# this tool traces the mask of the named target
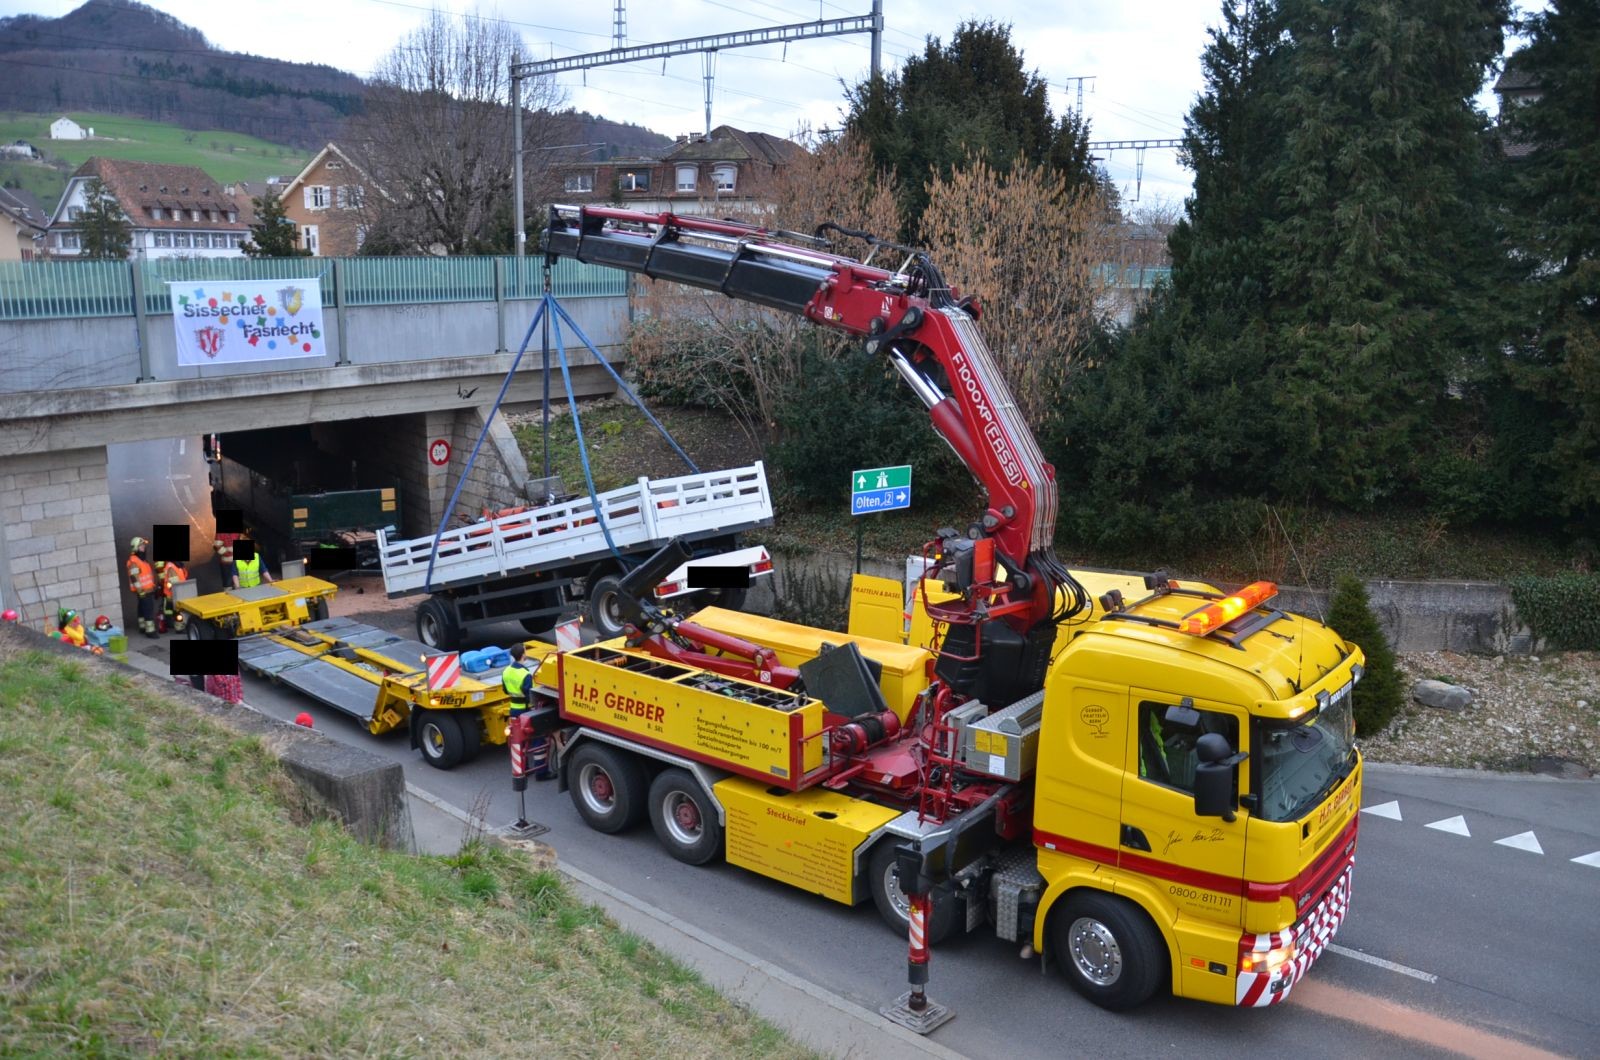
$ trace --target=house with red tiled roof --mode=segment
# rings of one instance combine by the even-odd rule
[[[793,141],[761,132],[748,132],[725,125],[714,128],[708,136],[683,136],[660,158],[615,158],[599,162],[571,162],[558,165],[563,185],[562,201],[579,204],[619,202],[630,209],[691,213],[716,210],[730,202],[760,203],[766,178],[803,155],[806,149]]]
[[[196,257],[242,257],[240,245],[248,236],[249,206],[228,193],[223,185],[197,167],[92,157],[73,174],[49,223],[48,245],[52,256],[72,258],[80,252],[81,239],[75,226],[86,205],[86,189],[90,179],[99,178],[129,221],[132,237],[130,255],[135,258]]]
[[[291,180],[278,189],[287,218],[296,225],[300,245],[316,256],[354,256],[364,242],[372,206],[367,200],[371,195],[389,196],[345,150],[330,142]]]
[[[30,261],[46,256],[44,245],[48,216],[32,194],[22,189],[0,187],[0,261]]]

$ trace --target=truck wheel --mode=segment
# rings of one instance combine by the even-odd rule
[[[662,771],[650,785],[648,800],[651,824],[661,843],[674,858],[691,865],[702,865],[718,857],[722,852],[723,830],[713,806],[694,777],[683,769],[669,768]]]
[[[1148,1000],[1160,985],[1165,967],[1165,948],[1159,935],[1144,913],[1124,900],[1099,891],[1087,890],[1072,895],[1050,919],[1050,942],[1054,957],[1075,990],[1100,1007],[1113,1011],[1131,1009]]]
[[[482,747],[484,736],[484,723],[480,714],[475,711],[465,710],[452,713],[462,736],[462,763],[469,763],[477,757]]]
[[[874,850],[869,861],[869,885],[874,903],[887,926],[901,938],[906,938],[909,932],[910,900],[900,885],[896,849],[899,844],[893,837],[884,837]],[[931,946],[946,940],[956,928],[958,901],[948,889],[935,889],[931,896],[931,908],[926,927],[927,943]]]
[[[590,621],[597,634],[597,639],[609,639],[623,635],[625,624],[620,603],[621,578],[614,574],[608,574],[590,581],[587,587],[587,602]]]
[[[424,760],[430,765],[442,770],[449,770],[461,762],[465,749],[465,739],[456,718],[448,711],[428,710],[423,712],[419,723],[418,742]]]
[[[593,741],[585,741],[572,755],[568,773],[571,796],[578,813],[591,828],[604,834],[616,834],[638,824],[646,812],[648,796],[644,774],[636,760],[618,749]]]
[[[420,604],[417,610],[417,624],[418,638],[424,645],[439,651],[450,651],[459,647],[461,635],[453,610],[447,603],[434,596]]]

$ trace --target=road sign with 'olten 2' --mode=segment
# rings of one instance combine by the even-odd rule
[[[911,486],[912,470],[910,465],[897,466],[857,470],[851,474],[851,515],[856,516],[909,508],[911,499]]]

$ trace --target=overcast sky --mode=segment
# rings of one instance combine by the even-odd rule
[[[1052,110],[1058,115],[1076,104],[1079,78],[1094,140],[1172,139],[1181,136],[1184,116],[1201,87],[1199,59],[1210,26],[1219,22],[1219,0],[983,0],[885,0],[884,65],[892,70],[932,35],[947,40],[961,20],[979,17],[1010,23],[1026,64],[1050,84]],[[551,58],[611,49],[616,0],[570,0],[565,4],[520,0],[478,4],[465,0],[200,0],[150,0],[151,5],[199,29],[217,47],[335,66],[365,76],[398,39],[416,26],[431,8],[503,18],[523,35],[531,58]],[[842,108],[841,80],[852,84],[866,76],[870,62],[869,36],[859,35],[722,51],[716,58],[712,122],[781,135],[838,124]],[[666,60],[606,67],[560,76],[570,106],[672,135],[704,130],[702,56],[687,55]],[[872,0],[636,0],[626,5],[626,43],[636,45],[868,13]],[[1151,148],[1144,155],[1141,201],[1184,199],[1191,180],[1170,148]],[[1136,151],[1101,152],[1107,169],[1128,200],[1136,194]],[[65,14],[82,0],[0,0],[0,13]]]

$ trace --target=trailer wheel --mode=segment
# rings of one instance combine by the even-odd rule
[[[206,641],[216,639],[216,631],[207,620],[194,616],[190,616],[187,625],[187,638],[192,641]]]
[[[674,858],[691,865],[702,865],[718,857],[722,853],[723,831],[714,807],[694,777],[682,768],[668,768],[659,773],[649,788],[649,813],[652,826],[660,842]]]
[[[1136,1007],[1150,998],[1161,983],[1165,967],[1165,947],[1153,924],[1141,911],[1124,900],[1099,891],[1087,890],[1073,894],[1050,919],[1050,941],[1053,955],[1075,990],[1098,1006],[1116,1012]]]
[[[465,739],[457,720],[450,711],[428,710],[423,712],[419,723],[418,742],[424,760],[430,765],[442,770],[451,769],[462,761],[465,748]]]
[[[461,632],[452,608],[437,597],[431,597],[417,607],[417,628],[419,640],[425,645],[438,651],[450,651],[459,647]]]
[[[569,781],[571,796],[578,813],[591,828],[604,834],[616,834],[640,823],[647,808],[647,790],[644,773],[634,758],[618,749],[593,741],[586,741],[573,752],[569,768]]]
[[[482,747],[484,736],[484,722],[478,711],[464,710],[453,712],[454,718],[462,735],[462,763],[469,763],[477,757]]]
[[[323,621],[329,618],[329,605],[326,598],[316,598],[308,601],[308,613],[311,621]]]
[[[599,639],[610,639],[623,634],[625,626],[620,600],[621,594],[621,578],[614,574],[608,574],[590,581],[587,587],[587,602],[590,621]]]
[[[869,860],[869,885],[874,903],[887,926],[900,937],[906,938],[909,931],[910,899],[900,885],[896,849],[899,844],[895,837],[889,836],[879,841]],[[946,940],[956,928],[958,902],[953,893],[946,889],[935,889],[931,896],[931,909],[926,926],[926,942],[931,946]]]

